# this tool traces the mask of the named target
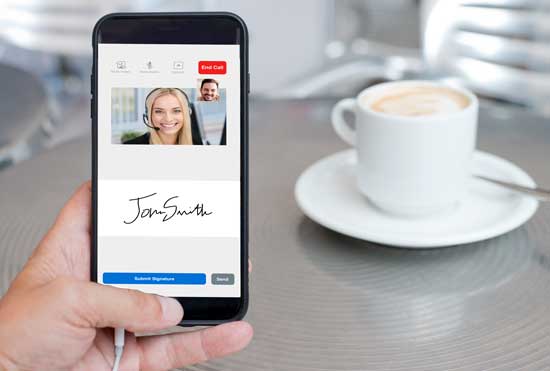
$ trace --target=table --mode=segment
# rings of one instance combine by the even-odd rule
[[[187,368],[191,370],[409,370],[550,370],[550,206],[542,205],[530,222],[508,234],[483,242],[447,248],[420,251],[387,247],[343,236],[317,225],[302,214],[293,197],[294,184],[300,173],[317,159],[345,148],[344,144],[333,134],[328,119],[333,100],[308,100],[304,101],[253,101],[251,114],[250,191],[250,241],[253,269],[250,288],[251,302],[247,319],[255,326],[255,337],[250,346],[240,354]],[[89,137],[57,147],[57,148],[0,173],[0,289],[2,293],[53,220],[56,213],[75,188],[91,175]],[[506,158],[522,167],[541,185],[550,186],[550,122],[520,110],[483,107],[480,118],[479,148]]]

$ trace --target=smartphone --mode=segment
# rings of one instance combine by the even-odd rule
[[[92,240],[91,279],[99,283],[177,298],[184,308],[182,326],[211,325],[241,319],[248,309],[248,98],[249,88],[247,27],[241,18],[231,13],[115,13],[98,20],[93,32],[93,66],[91,78],[93,219]]]

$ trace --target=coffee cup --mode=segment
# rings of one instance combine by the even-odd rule
[[[477,129],[478,101],[475,95],[466,89],[429,81],[399,81],[379,84],[365,89],[355,98],[343,99],[334,106],[331,117],[333,128],[340,138],[356,148],[357,152],[356,176],[358,189],[378,208],[393,214],[408,216],[422,216],[434,214],[455,207],[464,196],[471,167]],[[350,127],[344,118],[345,111],[355,115],[355,128]]]

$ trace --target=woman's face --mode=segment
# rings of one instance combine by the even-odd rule
[[[151,117],[153,126],[158,127],[163,134],[170,135],[176,134],[183,126],[183,111],[179,101],[176,97],[171,94],[165,94],[155,99],[152,106],[152,112]]]

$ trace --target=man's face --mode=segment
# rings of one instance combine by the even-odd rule
[[[205,83],[201,89],[201,95],[205,101],[210,101],[214,100],[217,96],[218,94],[217,90],[218,90],[216,83]]]

